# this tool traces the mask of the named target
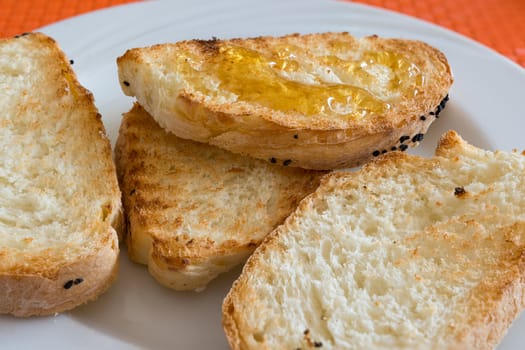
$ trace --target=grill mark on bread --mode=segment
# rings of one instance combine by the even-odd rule
[[[164,131],[141,106],[137,104],[123,118],[115,151],[119,174],[127,216],[132,218],[129,228],[133,237],[127,241],[131,259],[154,267],[153,276],[162,284],[175,289],[190,290],[202,287],[218,274],[243,261],[273,227],[280,224],[302,198],[315,189],[324,172],[310,171],[282,166],[283,159],[276,164],[237,155],[208,145],[180,139]]]

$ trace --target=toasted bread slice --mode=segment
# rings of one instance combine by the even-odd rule
[[[371,36],[358,39],[347,33],[316,34],[224,40],[194,40],[128,50],[118,61],[120,83],[125,94],[135,97],[160,125],[182,138],[208,143],[238,153],[286,165],[315,169],[331,169],[356,166],[382,153],[418,144],[429,126],[444,108],[453,79],[445,56],[438,50],[422,42],[397,39],[387,39]]]
[[[227,337],[233,349],[467,349],[492,349],[500,340],[513,320],[524,306],[525,238],[525,156],[515,153],[484,151],[467,144],[454,132],[449,132],[442,139],[435,158],[426,159],[397,152],[386,155],[366,165],[358,172],[335,172],[323,178],[317,191],[300,203],[297,211],[265,239],[246,264],[223,304],[223,323]]]
[[[91,94],[79,84],[69,62],[54,40],[42,34],[34,33],[0,41],[0,174],[0,312],[17,316],[46,315],[66,310],[96,298],[109,287],[117,273],[118,239],[115,228],[121,223],[120,194],[109,142]]]
[[[270,232],[291,213],[302,198],[315,190],[322,172],[283,167],[231,153],[209,145],[181,139],[163,130],[140,105],[136,104],[132,110],[124,115],[115,151],[118,171],[128,225],[127,242],[130,256],[133,261],[147,265],[151,274],[163,285],[178,290],[199,290],[204,288],[211,279],[244,261],[266,235]]]

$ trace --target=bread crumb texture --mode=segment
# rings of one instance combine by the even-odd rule
[[[102,246],[111,245],[116,236],[110,225],[119,209],[119,193],[108,139],[90,93],[80,86],[64,55],[52,39],[41,34],[30,34],[0,41],[0,141],[0,272],[9,275],[28,275],[35,274],[53,279],[60,268],[78,260],[80,256],[88,257]]]
[[[388,154],[365,166],[361,171],[333,173],[325,177],[319,189],[299,206],[298,211],[268,237],[249,261],[224,303],[224,324],[231,346],[236,349],[307,349],[319,347],[326,349],[491,349],[496,345],[524,304],[523,281],[525,242],[525,158],[517,153],[483,151],[467,144],[453,131],[444,136],[438,152],[441,156],[428,159],[397,153]]]
[[[356,38],[348,33],[331,33],[327,33],[221,40],[190,40],[131,49],[117,59],[121,88],[126,95],[134,96],[162,127],[182,138],[210,144],[240,154],[293,167],[324,170],[358,166],[370,159],[375,151],[391,150],[402,135],[414,136],[425,133],[431,123],[437,118],[436,111],[448,94],[453,78],[447,59],[442,52],[420,41],[382,38],[375,36]]]
[[[231,153],[216,147],[179,138],[163,130],[140,105],[136,104],[131,111],[124,115],[115,151],[128,223],[128,248],[132,260],[149,266],[150,271],[160,283],[178,290],[202,289],[211,279],[244,261],[260,242],[296,208],[300,200],[315,190],[324,172],[285,167]]]

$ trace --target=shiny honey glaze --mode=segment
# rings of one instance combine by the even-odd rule
[[[302,52],[300,48],[293,46],[276,47],[272,55],[265,56],[256,51],[238,46],[227,45],[219,47],[219,52],[197,69],[201,72],[213,76],[219,81],[220,89],[229,91],[237,95],[238,100],[259,104],[270,108],[287,112],[295,111],[304,115],[329,115],[338,114],[342,116],[358,118],[371,114],[381,114],[391,108],[388,98],[378,96],[371,87],[380,86],[392,95],[399,93],[416,95],[423,81],[418,67],[399,54],[387,51],[365,52],[359,60],[345,60],[335,55],[316,58],[321,65],[334,72],[342,82],[334,83],[323,81],[319,76],[315,77],[315,82],[311,84],[294,81],[282,75],[292,75],[296,72],[306,71],[311,72],[307,67],[301,69],[301,63],[296,59]],[[184,69],[196,88],[206,94],[213,94],[213,91],[191,73],[192,68],[187,65]],[[387,68],[387,79],[378,79],[376,75],[370,73],[369,66],[378,64]],[[183,61],[188,62],[187,56]]]

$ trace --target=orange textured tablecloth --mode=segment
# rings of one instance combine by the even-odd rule
[[[388,9],[403,13],[429,21],[448,28],[467,36],[499,52],[525,67],[525,0],[354,0],[358,2]],[[7,37],[23,32],[27,32],[62,19],[106,7],[137,1],[137,0],[41,0],[0,0],[0,37]]]

